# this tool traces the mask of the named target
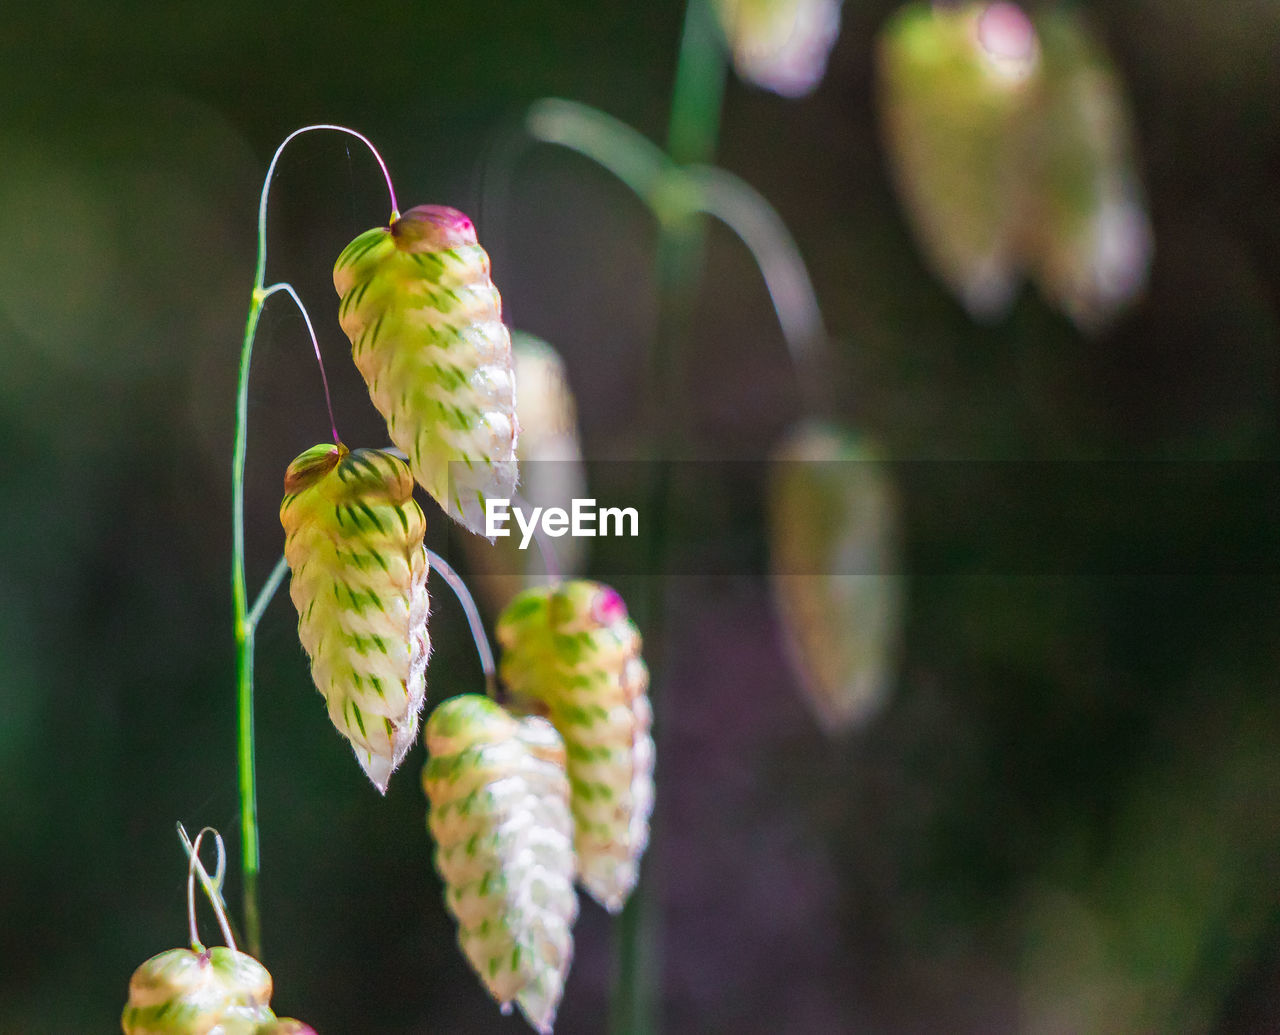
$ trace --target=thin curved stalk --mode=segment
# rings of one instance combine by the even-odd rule
[[[275,595],[289,570],[286,558],[282,555],[265,582],[247,616],[246,620],[250,627],[255,629],[263,613]]]
[[[699,214],[714,218],[730,229],[749,250],[762,276],[787,345],[799,388],[809,411],[821,411],[825,385],[819,363],[826,335],[823,319],[806,265],[793,238],[779,214],[762,195],[742,179],[718,167],[702,164],[679,167],[661,149],[627,124],[584,104],[546,97],[530,106],[523,128],[539,143],[563,147],[583,156],[613,175],[646,205],[661,225],[678,225]]]
[[[590,106],[557,98],[545,98],[531,104],[523,126],[529,135],[540,142],[563,147],[584,156],[612,174],[652,209],[672,166],[670,159],[660,148],[630,126]]]
[[[357,138],[369,148],[384,173],[391,201],[391,223],[399,216],[394,190],[385,162],[369,140],[354,130],[336,125],[320,124],[303,127],[288,135],[274,153],[265,176],[259,202],[257,259],[239,366],[232,472],[233,547],[232,569],[233,625],[236,650],[238,787],[240,803],[245,931],[250,954],[261,959],[261,928],[257,890],[260,867],[260,854],[257,812],[253,685],[254,622],[250,621],[247,603],[244,537],[244,479],[248,423],[248,391],[253,342],[263,307],[268,295],[287,288],[280,284],[264,290],[266,263],[266,220],[269,191],[275,168],[285,147],[300,134],[320,130],[337,131]]]
[[[464,610],[477,651],[486,683],[486,692],[489,697],[494,697],[497,691],[495,658],[478,609],[473,597],[460,575],[440,555],[429,549],[424,548],[428,563],[447,583]]]
[[[193,949],[204,951],[199,937],[195,906],[194,885],[197,876],[211,905],[227,946],[235,951],[236,944],[228,919],[221,893],[221,886],[226,860],[225,847],[221,836],[214,828],[206,827],[199,831],[193,843],[189,838],[182,824],[178,823],[177,828],[188,857],[188,875],[187,890],[189,933],[190,943]],[[211,879],[199,856],[202,841],[206,834],[212,834],[215,840],[218,860],[215,877]]]
[[[697,209],[727,226],[749,250],[762,276],[789,351],[794,373],[809,410],[819,410],[824,384],[818,365],[827,337],[822,315],[807,267],[795,241],[779,214],[759,192],[735,175],[716,167],[697,165],[684,171],[697,197]]]

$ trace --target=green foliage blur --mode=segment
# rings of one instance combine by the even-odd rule
[[[647,587],[668,599],[660,676],[666,683],[654,847],[644,866],[660,905],[664,1028],[672,1032],[1266,1031],[1280,1029],[1280,582],[1276,467],[1280,446],[1280,11],[1272,4],[1137,0],[1085,4],[1128,86],[1156,249],[1147,297],[1099,334],[1085,337],[1029,287],[995,324],[975,324],[926,269],[892,190],[877,120],[873,39],[896,5],[849,0],[826,77],[811,97],[792,101],[730,81],[718,160],[769,197],[800,242],[837,347],[830,378],[838,413],[903,460],[956,461],[947,494],[927,479],[904,490],[907,613],[898,679],[884,712],[842,742],[825,739],[787,669],[764,578],[765,518],[759,498],[728,484],[682,498],[681,529],[716,524],[745,558],[737,575],[678,575]],[[230,577],[230,461],[236,364],[253,269],[257,196],[271,151],[292,128],[335,121],[367,133],[387,158],[402,204],[451,203],[474,216],[512,323],[554,343],[567,361],[589,457],[631,456],[643,434],[639,387],[654,326],[653,224],[627,191],[581,159],[545,148],[504,148],[528,103],[547,94],[587,102],[661,140],[683,10],[678,0],[259,4],[65,2],[6,6],[0,21],[0,923],[0,1034],[115,1031],[134,967],[185,940],[185,863],[173,825],[217,826],[238,852]],[[275,1008],[330,1032],[512,1032],[465,965],[431,864],[416,750],[380,800],[327,722],[282,593],[259,627],[257,679],[265,960],[276,980]],[[759,459],[800,416],[798,395],[766,293],[741,247],[714,231],[675,421],[688,456]],[[337,324],[330,266],[345,242],[386,218],[385,190],[372,159],[344,138],[314,134],[287,151],[271,193],[268,280],[292,280],[316,319],[343,439],[353,446],[386,442]],[[247,526],[251,588],[261,582],[282,550],[277,511],[286,462],[329,434],[322,392],[300,317],[273,298],[260,325],[251,395]],[[1008,527],[965,461],[1045,461],[1053,479],[1108,461],[1152,461],[1209,474],[1209,490],[1128,498],[1058,480],[1045,498],[1071,501],[1072,530],[1097,547],[1088,566],[1057,566],[1061,510],[1023,507]],[[585,904],[558,1032],[603,1031],[612,961],[610,919]],[[441,589],[433,602],[430,702],[483,685],[462,615]],[[511,161],[509,192],[484,191],[484,160]],[[427,545],[446,551],[452,534],[432,510]]]

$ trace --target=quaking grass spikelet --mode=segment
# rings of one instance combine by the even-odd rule
[[[1065,9],[1047,11],[1038,21],[1043,50],[1043,76],[1025,147],[1033,186],[1026,236],[1029,265],[1045,296],[1065,311],[1084,331],[1096,331],[1108,322],[1145,287],[1152,250],[1152,231],[1135,162],[1136,147],[1124,87],[1119,74],[1077,11]]]
[[[384,451],[321,444],[305,451],[289,466],[280,516],[286,533],[285,554],[292,572],[290,593],[299,615],[299,636],[310,657],[313,682],[326,699],[331,720],[351,744],[361,766],[379,791],[385,793],[391,775],[415,740],[425,692],[425,670],[429,654],[427,564],[423,543],[426,519],[412,496],[414,481],[405,462]]]
[[[437,844],[436,865],[446,885],[446,905],[458,920],[460,945],[478,975],[506,1013],[513,1000],[534,1028],[543,1033],[551,1031],[572,956],[571,928],[579,909],[573,885],[575,865],[563,743],[551,724],[535,716],[517,720],[487,697],[465,694],[440,704],[426,724],[425,739],[430,756],[422,778],[430,806],[427,824]]]
[[[388,227],[378,227],[361,234],[342,252],[334,268],[334,284],[341,298],[339,317],[373,401],[387,423],[390,439],[407,455],[415,479],[454,517],[475,533],[483,532],[485,498],[511,498],[517,481],[515,391],[510,335],[502,322],[500,297],[490,277],[490,264],[469,218],[454,209],[427,204],[410,210]]]
[[[839,33],[841,0],[714,0],[713,5],[739,76],[748,81],[783,96],[798,97],[811,92],[822,79],[830,52]]]
[[[883,705],[891,688],[900,634],[904,592],[898,552],[898,501],[887,467],[877,449],[865,439],[835,425],[811,421],[795,427],[773,453],[769,489],[770,566],[775,603],[788,656],[809,705],[828,733],[838,734],[869,719]]]
[[[265,967],[251,956],[230,948],[220,946],[201,951],[177,948],[157,954],[137,968],[130,981],[128,1000],[120,1021],[124,1035],[258,1035],[263,1026],[275,1020],[269,1004],[272,993],[272,979]]]
[[[504,650],[500,673],[513,696],[513,707],[546,712],[566,743],[581,884],[609,911],[619,911],[636,883],[640,858],[647,844],[654,792],[653,779],[654,748],[650,732],[652,718],[648,697],[648,671],[640,655],[641,637],[617,591],[598,583],[579,580],[523,591],[507,607],[497,622],[497,636]]]
[[[1039,55],[1032,23],[1013,4],[970,2],[947,6],[916,0],[900,9],[881,29],[877,57],[881,119],[897,190],[925,258],[975,318],[994,319],[1006,312],[1021,278],[1022,261],[1018,246],[1026,182],[1022,160],[1022,134],[1039,67]]]

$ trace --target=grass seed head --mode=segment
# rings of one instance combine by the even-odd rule
[[[572,955],[572,925],[579,909],[573,886],[575,867],[564,745],[552,725],[537,717],[515,718],[489,698],[467,694],[441,703],[427,722],[424,735],[430,757],[422,778],[429,804],[428,826],[436,842],[436,865],[446,885],[446,905],[457,920],[462,950],[492,996],[507,1010],[513,1001],[537,1031],[548,1034],[552,1028]]]
[[[390,439],[407,455],[414,476],[451,516],[479,534],[484,527],[484,502],[487,497],[511,498],[517,481],[515,383],[510,336],[502,321],[501,299],[490,277],[490,263],[468,218],[452,208],[430,205],[413,208],[388,227],[376,227],[360,235],[342,252],[334,268],[334,285],[340,297],[339,321],[352,343],[353,357],[368,386],[372,400],[387,423]]]
[[[825,73],[828,57],[839,33],[841,0],[715,0],[714,8],[732,56],[737,74],[747,81],[786,97],[798,97],[809,93],[817,86]]]
[[[591,581],[577,580],[523,591],[508,606],[498,620],[497,636],[504,650],[500,673],[513,695],[513,707],[546,712],[566,743],[581,883],[611,913],[621,909],[637,880],[640,858],[647,844],[654,793],[653,775],[654,749],[650,731],[652,716],[648,698],[648,671],[640,655],[641,637],[620,596],[610,587]]]
[[[292,573],[290,593],[299,615],[299,636],[309,655],[314,684],[325,698],[333,725],[350,741],[360,765],[380,792],[385,793],[391,775],[416,739],[420,711],[425,697],[425,671],[429,653],[427,563],[423,545],[426,519],[412,495],[414,481],[405,462],[384,451],[321,444],[302,453],[288,468],[280,517],[286,534],[285,555]]]
[[[768,498],[770,562],[775,604],[788,656],[811,709],[829,734],[837,734],[868,720],[882,706],[890,691],[900,634],[903,591],[898,552],[898,503],[888,469],[876,447],[841,427],[809,421],[792,430],[774,452]]]
[[[917,0],[901,8],[882,28],[878,48],[878,91],[885,142],[898,192],[924,257],[975,318],[990,320],[1000,317],[1009,307],[1023,272],[1018,243],[1027,186],[1022,159],[1022,141],[1029,100],[1037,85],[1040,55],[1031,23],[1014,4],[967,3],[949,7]]]
[[[120,1021],[124,1035],[257,1035],[260,1026],[275,1019],[269,1007],[273,984],[269,972],[252,956],[221,946],[202,951],[178,948],[163,952],[146,961],[135,971],[130,982],[129,997]]]

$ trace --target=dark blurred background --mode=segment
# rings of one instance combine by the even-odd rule
[[[0,824],[0,1033],[115,1031],[132,969],[152,954],[185,942],[185,864],[172,825],[218,826],[238,857],[230,591],[230,465],[236,364],[253,269],[257,194],[272,150],[306,122],[343,122],[369,135],[387,158],[404,208],[430,200],[473,213],[513,323],[556,343],[567,360],[588,456],[628,456],[642,434],[639,386],[655,321],[652,220],[623,188],[578,157],[538,147],[521,156],[506,202],[483,198],[481,162],[534,98],[551,94],[589,103],[661,139],[683,11],[679,0],[259,4],[65,2],[7,6],[0,21]],[[927,491],[903,496],[909,600],[899,678],[886,710],[843,742],[826,740],[802,704],[784,659],[760,563],[765,520],[748,493],[733,517],[750,554],[739,574],[684,574],[641,589],[667,599],[658,678],[666,689],[656,841],[646,861],[661,915],[663,1021],[670,1032],[1256,1032],[1280,1030],[1280,633],[1274,495],[1228,491],[1141,516],[1166,557],[1192,556],[1227,535],[1256,565],[1036,570],[1035,543],[1050,551],[1058,515],[1027,513],[1021,571],[1003,571],[991,525]],[[730,80],[718,160],[772,200],[800,242],[834,338],[840,415],[903,459],[1259,461],[1274,486],[1280,385],[1280,12],[1264,0],[1086,3],[1130,90],[1156,242],[1148,295],[1107,331],[1086,339],[1028,288],[1003,322],[976,326],[925,269],[890,187],[873,104],[872,39],[894,4],[849,0],[827,77],[812,97],[792,102]],[[277,981],[276,1008],[330,1032],[518,1032],[524,1022],[500,1017],[459,953],[430,858],[417,750],[380,800],[326,720],[282,593],[259,629],[257,676],[265,960]],[[727,234],[712,232],[691,350],[677,361],[688,407],[672,417],[689,456],[759,458],[799,416],[799,400],[767,297],[748,257]],[[345,442],[385,442],[338,326],[329,270],[345,242],[386,218],[385,188],[369,155],[343,137],[312,134],[286,152],[271,194],[268,280],[291,279],[315,317]],[[252,385],[247,520],[251,588],[261,583],[282,548],[277,512],[285,463],[329,433],[318,376],[299,316],[274,298],[260,326]],[[558,1032],[603,1031],[612,961],[610,918],[585,902]],[[459,609],[441,592],[432,622],[431,700],[482,686]],[[724,513],[714,486],[681,502],[689,526]],[[1101,557],[1129,548],[1100,517]],[[429,542],[444,544],[446,519],[429,510]]]

